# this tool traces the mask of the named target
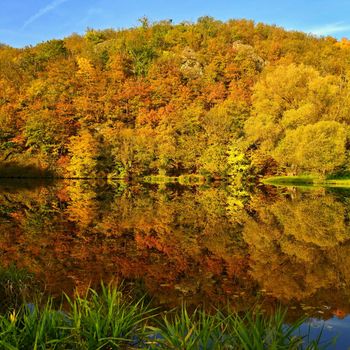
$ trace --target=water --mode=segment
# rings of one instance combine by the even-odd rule
[[[311,329],[317,329],[324,321],[324,337],[339,335],[337,348],[345,350],[349,343],[350,310],[350,190],[338,188],[282,188],[259,186],[249,193],[233,187],[216,184],[209,186],[150,185],[79,181],[61,181],[55,182],[3,180],[0,185],[0,265],[6,266],[13,262],[35,273],[38,279],[44,281],[48,293],[57,296],[64,292],[71,294],[75,288],[83,292],[89,286],[97,287],[101,281],[122,280],[138,295],[149,294],[154,304],[169,308],[180,304],[185,300],[188,306],[218,307],[229,304],[237,311],[246,310],[259,302],[268,312],[280,305],[289,307],[288,316],[291,321],[305,315],[310,318]]]

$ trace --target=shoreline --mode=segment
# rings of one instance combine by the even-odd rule
[[[350,178],[321,178],[316,176],[308,175],[302,175],[298,176],[274,176],[266,178],[261,180],[262,183],[267,185],[284,186],[292,185],[295,186],[319,186],[338,187],[336,186],[343,187],[350,187]]]

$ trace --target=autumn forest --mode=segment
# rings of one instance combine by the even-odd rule
[[[147,176],[176,176],[193,174],[214,178],[230,176],[281,174],[346,174],[349,169],[350,129],[350,42],[345,39],[339,41],[331,37],[319,37],[247,20],[218,21],[210,17],[202,17],[195,23],[186,22],[174,24],[169,20],[152,23],[146,18],[142,18],[138,27],[120,30],[87,30],[85,35],[74,34],[62,40],[54,39],[34,46],[17,49],[1,44],[0,52],[0,176],[49,176],[77,178],[137,178]]]

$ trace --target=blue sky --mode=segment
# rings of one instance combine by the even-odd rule
[[[0,16],[0,42],[17,47],[34,44],[54,38],[62,38],[74,32],[83,34],[87,27],[98,29],[111,28],[123,28],[137,25],[137,19],[146,16],[153,21],[164,19],[171,19],[175,22],[185,21],[195,21],[199,16],[208,15],[223,20],[231,18],[246,18],[261,22],[282,26],[288,29],[300,30],[319,35],[331,35],[338,38],[345,37],[350,37],[350,0],[344,0],[185,0],[0,0],[1,9]]]

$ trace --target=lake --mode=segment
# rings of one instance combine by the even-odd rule
[[[13,263],[34,273],[45,285],[45,292],[57,297],[63,292],[71,295],[75,289],[84,292],[89,286],[98,287],[101,281],[122,281],[138,295],[147,294],[154,304],[168,309],[180,305],[184,300],[189,307],[222,307],[228,304],[236,311],[248,310],[258,303],[268,312],[281,305],[288,308],[288,319],[293,320],[305,315],[310,319],[303,327],[311,327],[312,332],[324,326],[324,338],[340,335],[336,349],[345,349],[350,342],[350,272],[350,189],[338,188],[307,188],[258,186],[249,192],[220,183],[204,186],[158,185],[137,183],[133,184],[70,180],[47,182],[36,180],[2,180],[0,184],[0,266],[7,266]]]

